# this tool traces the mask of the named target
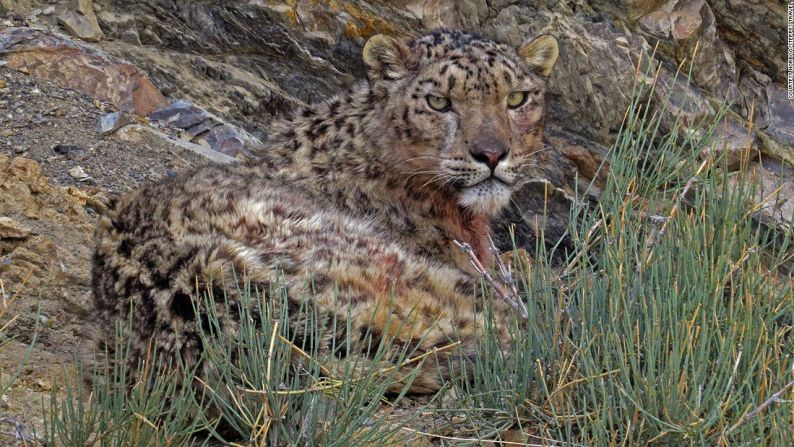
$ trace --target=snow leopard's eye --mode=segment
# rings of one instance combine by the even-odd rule
[[[434,110],[440,112],[448,112],[451,108],[451,102],[448,98],[432,95],[427,95],[426,99],[429,107]]]
[[[524,91],[517,91],[509,94],[507,98],[507,104],[509,108],[514,109],[520,108],[522,106],[527,102],[528,96],[528,92]]]

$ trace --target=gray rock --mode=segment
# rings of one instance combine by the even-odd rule
[[[0,0],[0,13],[14,12],[15,13],[24,14],[32,8],[31,0]]]
[[[232,157],[214,150],[205,148],[198,144],[173,138],[163,132],[148,126],[137,124],[133,124],[120,129],[119,134],[124,138],[131,138],[123,135],[126,133],[145,133],[160,139],[168,144],[174,145],[176,147],[194,152],[216,163],[232,163],[237,161]]]
[[[787,91],[778,85],[770,84],[767,88],[769,119],[769,124],[766,130],[769,135],[783,144],[790,146],[794,146],[794,101],[787,96]]]
[[[642,37],[621,33],[607,23],[589,23],[575,19],[561,18],[555,22],[550,32],[558,38],[560,46],[560,57],[548,84],[550,122],[560,123],[563,128],[576,134],[584,136],[600,144],[608,145],[612,143],[623,120],[625,111],[631,102],[635,80],[636,64],[641,63],[640,72],[647,72],[651,48]]]
[[[695,131],[709,125],[716,112],[700,89],[691,83],[684,73],[675,74],[666,69],[661,68],[653,90],[655,107],[662,115],[661,127],[664,132],[672,130],[677,119],[681,128],[691,131]],[[650,78],[647,82],[653,82]]]
[[[198,143],[205,142],[211,149],[233,157],[246,148],[262,144],[259,140],[248,132],[226,122],[217,116],[189,102],[182,100],[178,100],[170,105],[153,113],[149,117],[152,121],[164,123],[183,130],[192,137],[194,142]]]
[[[103,33],[98,23],[97,18],[94,12],[93,5],[91,0],[74,0],[72,7],[59,14],[58,20],[66,29],[71,35],[90,42],[96,42],[102,39]]]
[[[751,164],[747,169],[745,179],[755,184],[755,196],[752,203],[757,206],[756,218],[761,222],[778,230],[777,234],[784,235],[794,230],[792,219],[794,215],[794,170],[777,160],[767,157],[763,157],[760,162]],[[732,177],[730,181],[736,187],[740,177]]]
[[[786,9],[786,2],[778,0],[750,0],[746,1],[728,0],[710,0],[709,3],[715,15],[721,38],[732,47],[739,59],[747,63],[763,73],[771,77],[774,82],[785,83],[786,64],[787,60],[785,43],[787,30]]]
[[[127,43],[134,45],[141,45],[141,40],[137,28],[135,17],[129,14],[118,14],[108,11],[102,11],[97,15],[98,23],[105,34],[110,38],[115,39],[119,39]]]
[[[513,204],[502,213],[502,218],[497,221],[494,227],[494,242],[500,250],[505,251],[520,248],[526,249],[533,256],[542,244],[546,250],[557,246],[554,258],[557,262],[565,260],[566,251],[573,248],[567,231],[571,213],[571,209],[575,206],[575,201],[566,192],[547,181],[538,179],[527,183],[518,191],[514,193]]]
[[[781,87],[775,84],[771,84],[767,87],[766,94],[768,101],[768,106],[767,110],[769,123],[764,133],[760,134],[763,144],[763,148],[764,152],[787,163],[790,167],[794,167],[794,101],[787,98],[787,91]]]
[[[122,111],[118,111],[100,117],[97,126],[97,130],[104,135],[107,135],[112,133],[124,126],[135,122],[134,118],[130,115]]]
[[[769,114],[766,87],[772,82],[771,78],[751,68],[745,64],[742,68],[743,75],[739,81],[740,97],[739,101],[733,105],[733,110],[737,112],[740,116],[746,119],[750,119],[751,110],[753,114],[752,120],[759,128],[764,129],[769,125]]]
[[[245,141],[239,130],[234,127],[227,124],[223,124],[214,128],[206,135],[205,139],[212,149],[233,157],[245,149]]]
[[[156,121],[160,121],[168,123],[180,129],[188,129],[198,125],[206,120],[211,119],[209,113],[205,110],[189,102],[182,100],[178,100],[163,108],[158,110],[149,115],[149,119]],[[219,121],[213,125],[220,125]]]
[[[754,132],[745,125],[743,125],[730,118],[725,118],[723,122],[718,124],[712,137],[712,142],[709,148],[704,149],[702,157],[712,156],[719,157],[723,157],[728,169],[733,171],[747,167],[749,163],[757,159],[758,153],[758,139]]]

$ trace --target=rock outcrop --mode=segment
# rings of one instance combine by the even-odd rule
[[[82,92],[104,101],[108,101],[121,110],[144,116],[168,104],[166,99],[142,71],[135,67],[91,46],[57,35],[34,29],[22,27],[11,27],[0,31],[0,55],[10,67],[39,78],[57,82],[62,85]]]
[[[71,8],[65,10],[58,16],[58,20],[66,29],[70,34],[83,40],[91,42],[97,42],[102,39],[103,34],[93,9],[93,4],[91,0],[74,0]]]
[[[363,0],[272,2],[183,2],[96,0],[92,8],[106,38],[85,51],[78,65],[96,67],[110,79],[136,78],[113,65],[123,59],[147,73],[155,89],[142,80],[139,87],[115,87],[128,97],[97,88],[91,93],[114,103],[119,109],[145,116],[162,108],[154,117],[179,129],[189,141],[231,155],[267,137],[269,124],[301,104],[325,99],[364,76],[359,54],[365,39],[378,32],[407,38],[434,27],[468,28],[516,45],[530,36],[548,32],[560,41],[560,61],[549,82],[550,158],[571,161],[546,167],[547,180],[568,195],[592,179],[619,130],[637,80],[659,73],[654,104],[673,111],[692,132],[705,120],[713,118],[722,100],[732,103],[730,123],[718,137],[721,147],[737,154],[749,146],[789,166],[794,166],[794,114],[781,83],[784,61],[785,10],[774,0],[754,0],[750,2],[691,0],[597,0],[583,4],[572,2],[531,2],[511,0],[402,0],[398,2]],[[73,52],[43,63],[36,49],[46,45],[71,49],[77,44],[50,41],[58,38],[36,34],[31,42],[4,40],[9,64],[37,75],[63,78],[66,83],[82,89],[77,69],[53,70],[54,66],[75,67]],[[77,10],[83,3],[63,0],[59,11]],[[30,12],[39,2],[16,8],[39,21],[43,18]],[[742,134],[748,120],[754,124],[750,133]],[[758,14],[745,15],[745,6]],[[525,214],[526,210],[514,210],[513,215]],[[555,218],[546,222],[565,224]],[[675,77],[679,65],[684,73]],[[669,129],[673,120],[662,123]],[[172,98],[166,102],[158,93]],[[112,85],[104,80],[96,85]]]

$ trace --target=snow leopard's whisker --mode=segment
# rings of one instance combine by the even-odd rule
[[[411,174],[402,182],[401,187],[405,187],[412,178],[418,175],[425,175],[429,174],[436,175],[444,175],[443,173],[437,170],[431,170],[427,171],[403,171],[400,173],[407,174]]]
[[[442,158],[438,156],[417,156],[419,157],[414,157],[403,160],[397,163],[397,166],[400,166],[404,164],[408,163],[412,161],[424,159],[439,160],[443,159]]]
[[[433,193],[434,193],[439,191],[448,184],[456,180],[457,178],[456,176],[448,175],[444,182],[440,183],[433,191]]]
[[[444,179],[450,177],[446,174],[441,173],[434,176],[423,184],[420,188],[423,188],[427,186],[435,181],[440,179]]]

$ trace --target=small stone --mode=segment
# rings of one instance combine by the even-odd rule
[[[52,147],[53,151],[54,152],[59,155],[67,155],[71,154],[75,152],[84,151],[84,149],[78,146],[62,144],[59,144]]]
[[[68,171],[68,172],[72,177],[80,181],[83,181],[90,178],[89,176],[84,170],[81,166],[76,166],[72,168]]]
[[[48,391],[52,390],[52,385],[49,381],[41,379],[35,379],[34,384],[39,391]]]
[[[89,207],[99,212],[106,212],[110,203],[110,199],[101,192],[90,194],[73,186],[69,186],[67,189],[67,193],[78,200],[81,205]]]
[[[125,126],[134,122],[132,116],[124,112],[114,112],[100,117],[97,130],[104,135],[110,134]]]
[[[7,82],[5,80],[1,79],[0,80],[0,89],[3,89],[7,87]]]
[[[0,217],[0,239],[25,239],[31,234],[31,230],[23,225],[8,217]]]

